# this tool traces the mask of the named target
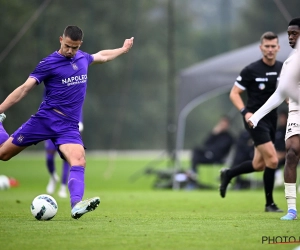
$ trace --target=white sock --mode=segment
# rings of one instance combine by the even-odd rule
[[[285,189],[285,196],[287,201],[288,209],[292,209],[297,211],[296,206],[296,183],[284,183]]]

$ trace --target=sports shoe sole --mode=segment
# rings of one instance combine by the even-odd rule
[[[86,206],[85,211],[85,212],[76,211],[74,214],[71,214],[71,217],[75,219],[79,219],[80,217],[86,213],[90,212],[94,210],[98,207],[100,203],[100,199],[98,198],[94,200],[91,200],[89,204]]]
[[[284,216],[279,219],[282,220],[289,221],[293,220],[297,220],[297,216],[295,217],[291,217],[293,216],[288,217],[287,215]]]

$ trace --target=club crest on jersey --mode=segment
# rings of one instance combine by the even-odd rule
[[[266,88],[264,87],[266,87],[264,83],[260,83],[258,86],[259,89],[262,90]]]
[[[74,70],[78,70],[78,65],[77,67],[76,63],[72,63],[72,66]]]
[[[17,139],[18,142],[22,143],[24,138],[23,134],[22,136],[21,134]]]

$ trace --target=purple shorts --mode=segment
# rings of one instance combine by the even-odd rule
[[[57,150],[55,146],[51,140],[52,139],[49,139],[45,141],[45,149],[48,151],[56,151]]]
[[[29,146],[50,139],[53,143],[58,151],[59,145],[71,143],[74,144],[79,144],[84,146],[78,127],[78,122],[69,119],[63,115],[58,113],[53,110],[40,110],[34,115],[32,115],[30,119],[26,122],[17,130],[11,135],[14,138],[12,142],[14,144],[21,147],[24,146]],[[62,157],[60,151],[59,153]]]

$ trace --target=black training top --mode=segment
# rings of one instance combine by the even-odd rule
[[[277,60],[274,65],[270,66],[264,63],[262,59],[257,61],[250,64],[243,69],[240,74],[236,80],[235,85],[242,89],[246,90],[248,99],[246,106],[249,111],[253,113],[259,109],[269,98],[275,91],[277,87],[277,83],[283,63]],[[266,116],[277,116],[277,112],[275,108]]]

